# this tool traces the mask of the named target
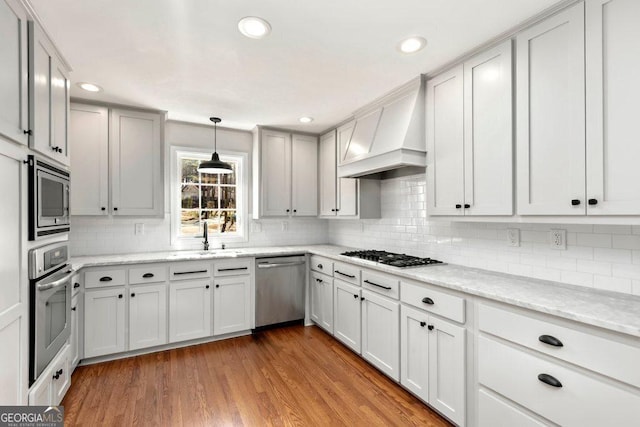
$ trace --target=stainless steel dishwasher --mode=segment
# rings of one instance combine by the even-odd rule
[[[255,316],[255,325],[257,329],[278,324],[304,320],[305,312],[305,255],[295,255],[293,256],[284,256],[256,259],[256,277],[255,287],[256,291],[255,305],[256,309]]]

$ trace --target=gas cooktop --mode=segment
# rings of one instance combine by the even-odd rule
[[[357,251],[350,251],[342,253],[341,255],[352,257],[356,257],[362,259],[377,262],[383,264],[401,268],[423,266],[440,265],[445,264],[441,261],[429,258],[421,258],[409,255],[392,253],[384,251],[372,250],[361,250]]]

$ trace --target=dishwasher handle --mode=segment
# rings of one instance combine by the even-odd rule
[[[274,263],[269,262],[259,263],[257,266],[259,269],[274,268],[290,266],[302,265],[306,263],[306,261],[298,261],[294,262],[290,262]]]

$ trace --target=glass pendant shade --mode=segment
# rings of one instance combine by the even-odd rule
[[[214,124],[214,151],[212,155],[210,160],[200,162],[198,169],[197,169],[199,173],[216,174],[229,174],[234,172],[231,165],[220,160],[219,156],[217,152],[217,123],[221,122],[221,119],[216,117],[210,117],[210,119]]]

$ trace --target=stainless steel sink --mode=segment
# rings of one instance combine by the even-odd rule
[[[203,258],[224,256],[231,257],[235,257],[239,255],[238,251],[226,249],[222,249],[218,250],[210,250],[206,251],[202,250],[192,251],[181,251],[177,253],[173,254],[168,257],[170,259],[196,259]]]

